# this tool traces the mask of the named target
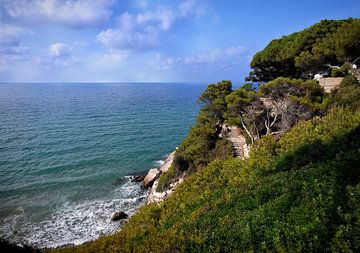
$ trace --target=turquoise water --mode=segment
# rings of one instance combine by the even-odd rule
[[[109,221],[111,213],[117,210],[123,210],[131,214],[144,202],[147,193],[141,190],[139,184],[131,182],[128,176],[143,173],[150,168],[159,166],[161,162],[181,141],[194,121],[199,108],[195,101],[206,86],[197,84],[151,83],[75,84],[0,84],[0,236],[12,241],[44,247],[52,247],[67,244],[78,244],[115,231],[119,228],[119,223]]]

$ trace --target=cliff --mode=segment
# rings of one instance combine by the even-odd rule
[[[276,41],[254,57],[252,64],[256,68],[253,77],[268,81],[255,90],[250,83],[233,90],[231,81],[224,81],[209,85],[199,99],[202,107],[195,123],[176,151],[165,163],[164,167],[151,173],[153,183],[147,204],[136,213],[119,232],[77,247],[57,250],[63,252],[236,252],[360,252],[360,83],[350,74],[334,86],[338,88],[331,91],[314,80],[293,79],[302,76],[308,76],[302,66],[296,66],[296,72],[279,63],[273,79],[274,70],[265,64],[274,60],[273,49],[288,50],[283,44],[300,47],[292,53],[302,52],[306,43],[296,45],[301,39],[315,34],[317,39],[312,43],[328,42],[325,34],[316,32],[321,28],[330,29],[334,38],[341,38],[341,29],[353,29],[360,23],[349,19],[345,22],[325,21],[306,30]],[[252,146],[247,159],[238,159],[246,153],[240,148]],[[289,55],[294,59],[300,55]],[[307,54],[308,60],[315,60]]]

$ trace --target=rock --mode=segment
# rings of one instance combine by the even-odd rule
[[[155,180],[159,177],[161,173],[158,169],[154,168],[152,169],[150,169],[148,173],[145,177],[143,181],[143,185],[142,188],[145,189],[146,189],[152,186]]]
[[[145,176],[143,175],[139,175],[137,176],[133,176],[131,179],[132,182],[142,182],[145,178]]]
[[[122,177],[123,178],[119,178],[113,181],[112,184],[115,185],[120,185],[126,182],[126,178]]]
[[[126,219],[128,216],[125,212],[121,211],[117,212],[114,212],[112,215],[111,220],[113,221],[117,221],[122,219]]]
[[[160,167],[160,171],[163,173],[167,172],[171,165],[172,165],[175,153],[175,151],[173,151],[167,158],[164,162],[164,164]]]

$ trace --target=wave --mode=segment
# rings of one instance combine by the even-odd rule
[[[139,183],[131,182],[130,177],[126,177],[125,183],[116,188],[112,194],[113,198],[105,200],[89,200],[76,203],[70,202],[65,202],[54,212],[39,223],[27,221],[26,212],[20,206],[15,213],[4,220],[4,224],[0,228],[0,232],[5,239],[12,242],[35,246],[40,248],[57,247],[71,244],[78,245],[95,239],[103,235],[114,233],[121,227],[121,223],[111,221],[111,214],[116,211],[123,211],[132,216],[136,211],[145,201],[148,192],[141,190]]]

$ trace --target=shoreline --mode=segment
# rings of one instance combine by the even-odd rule
[[[162,165],[158,168],[151,168],[145,176],[145,177],[142,183],[142,186],[144,190],[148,190],[149,188],[149,194],[148,194],[146,199],[145,204],[157,203],[162,201],[166,199],[171,193],[168,191],[169,189],[162,192],[158,192],[156,191],[161,175],[167,172],[171,166],[173,162],[177,148],[169,154],[164,161]]]
[[[121,230],[129,219],[134,215],[136,215],[139,209],[146,205],[163,201],[168,197],[169,197],[177,185],[177,183],[174,187],[173,183],[168,189],[163,192],[157,192],[156,189],[161,175],[167,172],[171,166],[173,162],[175,156],[176,149],[175,148],[165,159],[161,160],[164,162],[157,168],[152,168],[142,173],[134,173],[133,175],[125,176],[129,181],[137,184],[141,187],[144,194],[142,198],[145,198],[140,206],[137,207],[137,209],[130,213],[126,212],[127,217],[123,219],[116,221],[111,220],[113,213],[125,211],[120,208],[115,211],[110,215],[109,219],[109,223],[116,222],[120,222],[118,229],[112,233],[106,235],[111,235]],[[77,246],[86,244],[98,239],[99,238],[95,238],[90,240],[79,243],[74,241],[74,242],[56,246],[52,247],[41,247],[40,245],[32,244],[27,244],[17,243],[17,245],[21,245],[24,247],[30,247],[41,250],[49,250],[63,248],[69,248]],[[156,174],[151,180],[151,186],[147,187],[143,187],[145,178],[147,177],[152,170],[156,170]],[[136,178],[140,176],[143,177],[143,181],[136,181]],[[5,240],[10,244],[14,242],[12,242]]]
[[[146,202],[146,204],[157,203],[165,200],[170,195],[172,191],[167,190],[161,192],[157,192],[157,186],[159,182],[160,178],[162,174],[167,172],[171,166],[173,162],[177,148],[172,152],[169,155],[164,162],[164,163],[158,170],[159,175],[157,177],[154,181],[150,189]],[[173,191],[172,187],[170,187]]]

